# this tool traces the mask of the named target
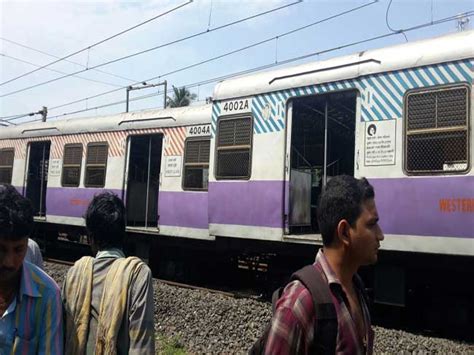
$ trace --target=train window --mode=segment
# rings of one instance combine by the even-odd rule
[[[469,141],[469,131],[468,127],[469,117],[469,92],[467,87],[463,86],[438,88],[408,93],[405,99],[406,108],[405,113],[405,169],[408,174],[459,173],[468,171]]]
[[[217,141],[216,152],[217,156],[216,169],[216,179],[249,179],[251,171],[251,155],[252,133],[252,117],[244,117],[220,119],[218,123]]]
[[[0,152],[0,183],[9,184],[11,184],[12,178],[12,174],[14,159],[14,149],[8,148],[10,149],[1,149]]]
[[[82,154],[83,148],[82,144],[67,144],[64,148],[63,162],[62,175],[62,186],[67,187],[77,187],[79,186],[81,170],[82,158]]]
[[[210,141],[209,137],[204,139],[187,139],[185,147],[184,166],[183,185],[183,189],[200,190],[208,190],[208,180],[210,148]]]
[[[88,144],[87,151],[86,163],[85,184],[83,184],[87,187],[105,187],[106,168],[108,153],[108,146],[106,142],[102,143],[92,143]]]

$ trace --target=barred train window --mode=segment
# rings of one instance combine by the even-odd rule
[[[78,187],[79,185],[81,172],[82,154],[83,148],[82,144],[69,144],[64,147],[63,165],[62,174],[62,186],[69,187]]]
[[[246,179],[250,178],[251,166],[251,153],[252,131],[252,117],[241,117],[243,118],[222,119],[218,121],[217,144],[217,154],[216,179]]]
[[[410,93],[406,96],[405,167],[407,173],[417,174],[422,173],[450,173],[468,171],[468,152],[469,93],[467,87],[450,87],[446,88],[431,89],[426,91]]]
[[[191,139],[186,141],[184,163],[183,189],[204,190],[208,189],[209,154],[210,148],[210,139],[206,138],[207,139]]]
[[[85,187],[105,187],[106,168],[108,153],[108,147],[107,143],[89,143],[87,149],[85,181]]]
[[[0,183],[9,184],[11,184],[12,178],[12,174],[14,159],[14,149],[8,148],[10,149],[1,149],[0,152]]]

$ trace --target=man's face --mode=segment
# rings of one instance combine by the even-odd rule
[[[0,237],[0,282],[8,282],[13,280],[17,276],[20,269],[27,251],[28,239],[27,237],[18,240],[14,240],[2,237]]]
[[[369,265],[377,262],[378,250],[380,246],[380,241],[384,239],[384,236],[378,222],[379,219],[377,210],[374,199],[366,200],[362,205],[362,211],[354,226],[350,228],[351,240],[350,248],[351,254],[355,261],[361,265]]]

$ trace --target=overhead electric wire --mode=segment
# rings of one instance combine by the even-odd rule
[[[122,85],[106,82],[100,80],[83,77],[78,75],[74,75],[74,77],[89,81],[116,87],[122,87]],[[0,56],[8,58],[19,62],[38,67],[42,66],[16,57],[14,57],[4,53],[0,53]],[[66,74],[66,73],[55,69],[49,68],[45,68],[45,70],[47,70],[62,74]]]
[[[386,25],[388,28],[390,30],[395,33],[399,33],[403,35],[407,43],[408,41],[408,39],[404,32],[400,29],[394,29],[390,26],[388,18],[390,8],[393,0],[390,0],[386,10],[386,15],[385,17]]]
[[[250,20],[294,5],[299,3],[303,0],[297,0],[297,1],[269,10],[228,23],[215,28],[202,31],[160,45],[125,56],[103,63],[78,71],[56,78],[32,85],[22,89],[17,90],[1,95],[0,97],[5,97],[22,92],[47,84],[90,70],[115,63],[127,59],[174,44],[197,37],[203,35]]]
[[[0,36],[0,40],[2,40],[26,49],[40,53],[54,58],[61,59],[61,57],[52,54],[20,43]],[[135,82],[137,80],[132,79],[106,71],[98,69],[92,69],[95,71],[131,82]],[[86,68],[87,66],[83,64],[71,60],[65,59],[63,61],[73,64]]]
[[[146,82],[193,68],[194,67],[211,62],[218,59],[252,48],[272,41],[276,38],[280,38],[330,20],[364,8],[378,2],[373,0],[372,2],[359,6],[353,8],[336,14],[300,27],[252,44],[225,53],[181,68],[149,78],[145,80],[138,81],[132,85],[134,85],[142,82]],[[113,93],[126,88],[128,86],[124,86],[120,88],[111,90],[95,95],[85,98],[76,100],[60,105],[49,108],[49,111],[74,104],[102,96]]]
[[[115,34],[97,42],[80,50],[74,52],[61,58],[40,67],[34,70],[23,74],[14,78],[8,80],[4,82],[0,83],[0,86],[9,83],[18,79],[24,77],[40,70],[48,67],[54,64],[71,57],[82,52],[90,49],[106,42],[110,40],[148,23],[166,15],[179,9],[191,3],[194,0],[190,0],[187,2],[179,5],[171,9],[157,15],[149,19],[138,24],[121,31]]]
[[[352,42],[320,51],[310,53],[301,56],[295,57],[282,61],[276,63],[272,63],[221,76],[191,84],[182,85],[187,88],[190,88],[207,84],[259,71],[286,64],[319,55],[324,54],[345,48],[396,35],[399,33],[390,32],[388,33],[357,41]],[[401,30],[404,32],[408,32],[427,27],[430,27],[457,19],[459,15],[453,15],[433,22],[433,21]],[[114,102],[100,106],[74,111],[50,117],[54,118],[88,111],[99,108],[112,106],[125,103],[125,99],[120,101]],[[474,11],[469,11],[462,14],[463,16],[470,17],[474,15]],[[147,97],[162,95],[157,93],[156,94],[144,95]],[[134,101],[142,98],[143,97],[133,98]],[[171,92],[171,89],[166,93]]]

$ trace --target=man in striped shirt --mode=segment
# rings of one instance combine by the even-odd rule
[[[0,185],[0,355],[13,354],[63,354],[63,331],[62,310],[59,287],[49,276],[36,266],[24,260],[28,245],[28,239],[33,227],[33,209],[30,201],[22,196],[11,185]]]
[[[368,309],[363,292],[363,285],[356,272],[360,266],[372,264],[377,261],[377,254],[383,234],[378,224],[378,214],[374,198],[374,190],[365,178],[359,180],[349,176],[336,176],[329,181],[322,193],[318,207],[318,221],[323,241],[323,248],[318,252],[314,266],[322,275],[328,284],[337,317],[337,335],[334,349],[326,349],[322,353],[355,354],[371,354],[373,349],[373,332]],[[315,325],[318,314],[315,314],[312,296],[308,290],[299,280],[294,280],[286,286],[280,299],[278,300],[265,347],[265,354],[312,354],[322,341],[316,337]]]

